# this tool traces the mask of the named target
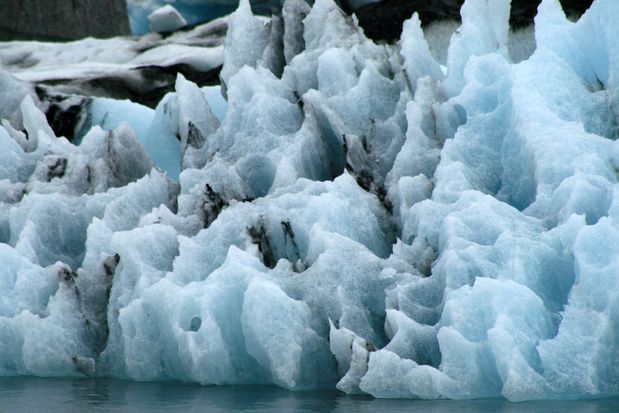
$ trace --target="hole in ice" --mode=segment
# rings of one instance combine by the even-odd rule
[[[240,160],[237,166],[237,170],[240,176],[246,183],[252,197],[263,197],[268,193],[275,177],[275,168],[267,157],[257,155],[252,155]]]
[[[197,316],[194,316],[191,320],[189,330],[195,332],[196,332],[200,329],[202,322],[201,318]]]
[[[457,104],[453,106],[458,118],[461,126],[462,125],[467,123],[467,115],[466,110],[462,105],[458,104]]]

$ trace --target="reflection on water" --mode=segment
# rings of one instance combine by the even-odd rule
[[[179,383],[139,383],[98,379],[49,379],[21,378],[0,378],[0,411],[33,412],[144,412],[170,411],[222,413],[237,412],[267,412],[271,413],[286,412],[414,412],[437,413],[619,413],[619,399],[512,403],[501,400],[451,401],[383,400],[359,396],[348,396],[336,391],[306,392],[290,392],[276,388],[256,386],[249,387],[201,386]]]

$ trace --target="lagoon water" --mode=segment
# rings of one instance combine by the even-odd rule
[[[374,412],[487,413],[619,413],[619,399],[568,401],[547,401],[512,403],[500,399],[465,401],[435,401],[374,399],[369,397],[347,395],[333,391],[292,392],[270,387],[256,386],[235,387],[220,386],[216,387],[179,383],[140,383],[101,379],[49,379],[26,377],[0,379],[0,412],[44,412],[48,413],[63,412],[169,412],[180,411],[184,413],[199,412],[219,413],[250,412],[258,413],[319,412]]]

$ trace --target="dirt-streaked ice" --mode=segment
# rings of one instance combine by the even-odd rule
[[[415,15],[405,23],[401,41],[395,45],[374,44],[331,0],[316,0],[311,9],[299,0],[286,0],[282,16],[269,19],[255,17],[244,0],[230,19],[220,88],[201,89],[181,76],[155,111],[129,103],[96,98],[89,109],[94,125],[78,147],[53,133],[28,86],[4,74],[0,84],[20,85],[1,105],[0,145],[0,375],[95,375],[137,380],[181,380],[209,384],[272,384],[290,389],[331,388],[383,397],[454,398],[506,397],[511,400],[619,396],[619,145],[619,19],[619,2],[598,0],[578,22],[569,22],[556,0],[543,0],[536,19],[534,52],[510,60],[509,1],[467,0],[462,8],[463,25],[453,33],[445,61],[434,55]]]

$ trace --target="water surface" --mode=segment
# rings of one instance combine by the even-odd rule
[[[291,392],[271,387],[202,386],[180,383],[140,383],[101,379],[49,379],[21,377],[17,378],[0,378],[0,412],[43,412],[47,413],[88,412],[197,412],[222,413],[247,412],[260,413],[319,412],[391,413],[406,412],[444,413],[619,413],[619,399],[576,401],[553,401],[512,403],[502,400],[449,401],[384,400],[361,396],[348,396],[336,391]]]

